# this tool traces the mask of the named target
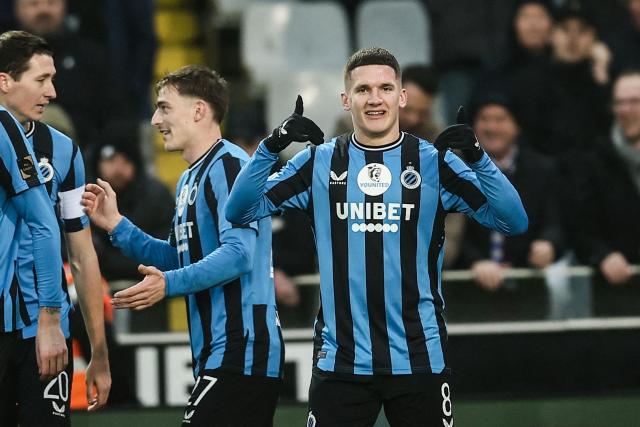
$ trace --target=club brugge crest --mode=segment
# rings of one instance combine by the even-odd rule
[[[402,173],[400,177],[401,184],[408,189],[414,189],[420,186],[421,182],[421,178],[420,174],[416,171],[414,167],[409,164],[406,169]]]
[[[48,158],[44,157],[43,157],[39,159],[38,167],[45,182],[50,182],[54,175],[54,170]]]

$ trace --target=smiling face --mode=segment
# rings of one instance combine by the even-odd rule
[[[164,148],[168,151],[183,151],[192,137],[196,99],[192,97],[182,95],[172,86],[168,85],[162,87],[158,92],[157,103],[157,107],[151,120],[152,125],[156,127],[163,136]]]
[[[487,104],[479,110],[474,123],[474,129],[483,148],[492,158],[501,159],[508,154],[511,148],[515,144],[519,131],[518,126],[513,116],[506,108],[501,105],[495,104]]]
[[[53,83],[53,78],[56,72],[52,56],[43,54],[34,54],[27,63],[27,69],[15,79],[8,73],[0,73],[0,90],[3,96],[5,106],[16,118],[20,123],[25,124],[30,121],[40,121],[47,104],[57,96]]]
[[[341,94],[343,106],[346,110],[351,111],[356,136],[362,143],[379,145],[391,142],[399,136],[399,108],[405,106],[407,98],[399,77],[391,67],[386,65],[364,65],[352,70],[346,82],[345,92]]]

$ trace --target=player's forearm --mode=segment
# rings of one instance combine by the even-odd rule
[[[153,265],[162,271],[174,269],[179,267],[178,255],[176,249],[166,241],[154,238],[145,233],[125,217],[110,234],[111,241],[113,245],[121,250],[126,256],[146,265]]]
[[[79,254],[70,253],[70,263],[76,289],[87,333],[91,346],[92,352],[92,356],[106,357],[107,353],[104,319],[103,292],[100,278],[101,276],[95,251],[92,249]]]
[[[271,169],[277,160],[277,154],[271,153],[261,142],[257,150],[240,172],[237,177],[225,207],[225,215],[228,221],[237,224],[246,224],[274,213],[271,204],[265,196],[265,185],[270,174]]]
[[[515,235],[523,233],[528,229],[528,218],[519,195],[513,186],[500,170],[495,166],[486,153],[481,160],[471,165],[470,165],[475,173],[480,184],[481,190],[488,202],[480,208],[475,214],[481,222],[488,226],[507,235]]]
[[[15,196],[12,201],[18,212],[28,226],[32,237],[34,263],[38,284],[37,289],[39,306],[60,308],[63,300],[63,293],[60,283],[60,276],[62,269],[60,253],[60,237],[59,228],[50,202],[43,185],[25,191]]]
[[[174,296],[191,294],[217,286],[223,285],[234,279],[251,271],[253,264],[253,255],[255,251],[255,231],[247,229],[237,229],[227,232],[234,234],[226,237],[221,246],[201,260],[184,268],[165,272],[166,288],[167,296]]]

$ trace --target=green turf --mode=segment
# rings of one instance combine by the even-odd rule
[[[640,395],[608,397],[547,399],[460,401],[454,403],[455,426],[494,427],[614,427],[640,426]],[[74,427],[148,427],[179,426],[182,413],[181,409],[154,409],[124,410],[110,409],[96,414],[74,413],[72,417]],[[306,408],[302,405],[281,405],[277,411],[274,425],[278,427],[286,427],[305,426]],[[380,427],[389,425],[381,418],[375,426]]]

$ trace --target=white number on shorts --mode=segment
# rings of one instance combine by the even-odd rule
[[[57,377],[53,378],[45,388],[43,397],[46,399],[52,399],[56,400],[60,399],[64,402],[67,402],[68,398],[69,386],[69,381],[67,373],[63,370]],[[51,390],[56,383],[58,384],[58,394],[51,393]]]
[[[217,378],[204,375],[206,376],[198,377],[194,387],[194,393],[197,388],[201,379],[203,379],[209,382],[204,388],[192,405],[191,401],[191,397],[187,403],[188,406],[197,406],[204,397],[206,393],[210,390],[217,381]]]
[[[448,417],[452,415],[452,406],[450,388],[446,382],[441,385],[441,394],[443,398],[442,406],[443,414]]]

